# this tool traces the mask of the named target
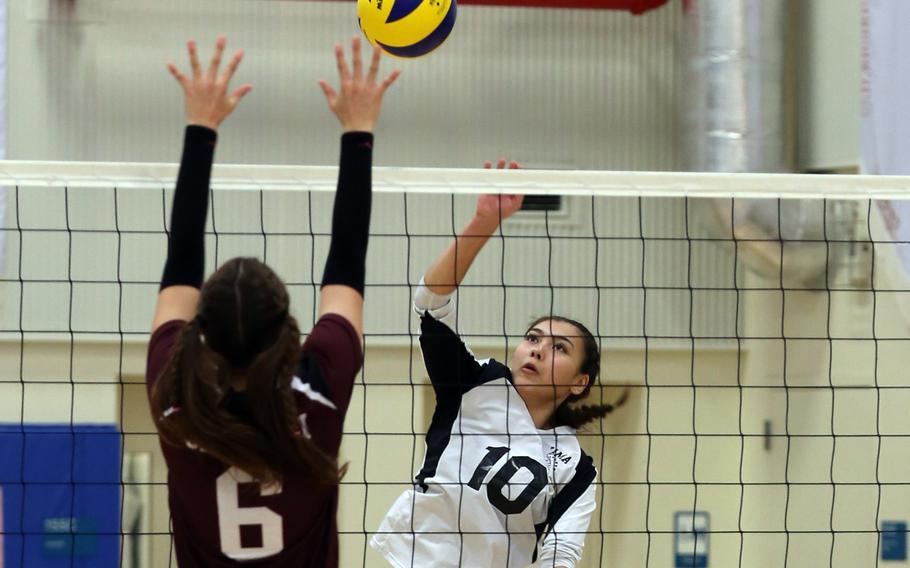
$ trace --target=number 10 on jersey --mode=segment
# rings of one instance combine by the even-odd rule
[[[548,480],[546,467],[529,456],[512,456],[504,463],[488,482],[486,491],[490,503],[505,515],[513,515],[522,513],[546,486]],[[486,455],[474,471],[468,486],[476,491],[481,491],[482,483],[492,468],[511,450],[507,447],[488,446]],[[532,474],[532,480],[516,498],[511,500],[502,492],[509,482],[522,469],[526,469]]]

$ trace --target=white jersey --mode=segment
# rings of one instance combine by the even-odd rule
[[[426,366],[436,395],[436,407],[426,439],[426,456],[413,490],[405,491],[392,506],[371,543],[395,568],[448,567],[516,568],[529,566],[574,568],[580,558],[591,515],[595,509],[595,469],[592,459],[581,450],[573,428],[563,426],[548,430],[537,429],[527,407],[513,385],[510,368],[494,360],[477,360],[453,330],[454,298],[434,295],[421,284],[415,296],[415,310],[422,314],[420,342]]]

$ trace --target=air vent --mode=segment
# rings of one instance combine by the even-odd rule
[[[562,196],[554,195],[526,195],[523,201],[521,211],[551,212],[558,212],[562,210],[563,206],[563,201]]]

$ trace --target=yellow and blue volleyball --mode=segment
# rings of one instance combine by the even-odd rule
[[[358,13],[361,29],[370,43],[395,56],[407,58],[419,57],[432,51],[444,42],[452,30],[456,19],[456,0],[358,0]]]

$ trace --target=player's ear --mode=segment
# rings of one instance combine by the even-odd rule
[[[587,387],[590,381],[590,376],[586,373],[581,373],[575,376],[575,380],[573,384],[570,389],[570,391],[573,395],[578,396],[582,395]]]

